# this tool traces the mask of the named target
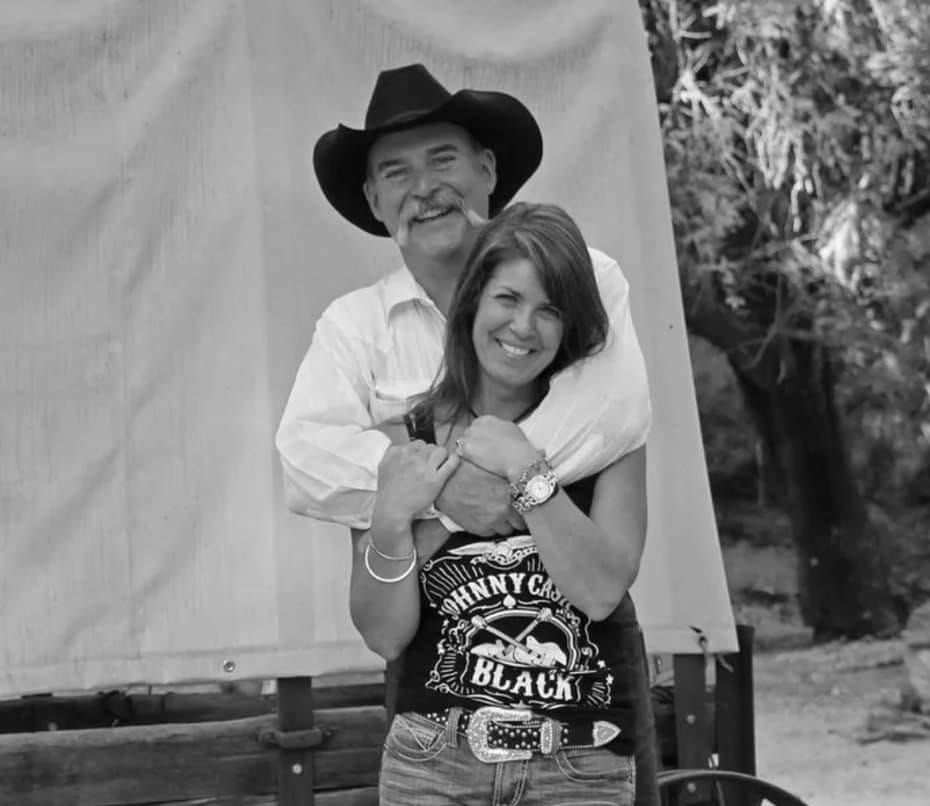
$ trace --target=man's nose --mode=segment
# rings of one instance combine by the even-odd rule
[[[415,171],[412,191],[415,195],[421,198],[427,198],[435,191],[437,184],[434,174],[427,166]]]

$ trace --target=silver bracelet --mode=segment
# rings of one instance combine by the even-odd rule
[[[416,548],[414,547],[410,564],[399,576],[391,578],[379,576],[371,567],[369,553],[372,548],[372,543],[370,537],[364,552],[364,564],[367,572],[372,578],[381,583],[390,584],[398,583],[406,578],[413,572],[417,565],[418,559]]]
[[[376,555],[385,560],[392,561],[407,561],[415,556],[415,545],[412,549],[411,553],[401,556],[390,555],[383,552],[377,547],[371,534],[369,532],[368,539],[368,543],[370,547]]]

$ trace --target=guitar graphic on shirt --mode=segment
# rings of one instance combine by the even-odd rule
[[[530,634],[538,624],[549,620],[553,614],[551,610],[544,608],[539,613],[521,633],[512,637],[490,625],[487,620],[480,616],[472,616],[471,623],[476,627],[490,633],[500,639],[492,644],[486,643],[472,647],[471,654],[489,657],[508,664],[538,666],[549,668],[567,665],[567,658],[560,646],[553,642],[540,642]]]

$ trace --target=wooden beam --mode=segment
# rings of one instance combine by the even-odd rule
[[[277,727],[273,715],[218,723],[179,724],[0,735],[0,804],[23,806],[124,806],[224,797],[231,798],[270,795],[278,791],[277,752],[259,746],[259,732]],[[379,706],[316,711],[316,725],[333,733],[324,746],[313,752],[310,768],[316,790],[362,788],[376,785],[384,730],[384,710]]]
[[[0,733],[35,732],[47,730],[74,730],[132,725],[225,721],[274,713],[277,696],[256,696],[237,693],[190,693],[170,691],[158,694],[129,694],[118,691],[97,694],[61,697],[57,696],[38,696],[0,701]],[[334,708],[384,704],[384,680],[345,685],[314,686],[314,704],[316,708]]]
[[[378,791],[376,786],[316,793],[316,806],[378,806]],[[277,796],[259,796],[242,798],[238,797],[206,798],[183,801],[163,801],[149,806],[277,806]]]
[[[32,697],[0,702],[0,733],[28,733],[49,730],[76,730],[131,725],[208,722],[240,719],[274,713],[275,704],[272,699],[238,694],[200,693],[194,694],[128,695],[121,692],[110,692],[105,694],[65,697]]]

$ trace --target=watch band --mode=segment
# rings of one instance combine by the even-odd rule
[[[525,468],[518,479],[510,485],[511,501],[512,505],[517,512],[522,514],[550,499],[559,489],[558,479],[545,457],[541,455],[538,459]]]

